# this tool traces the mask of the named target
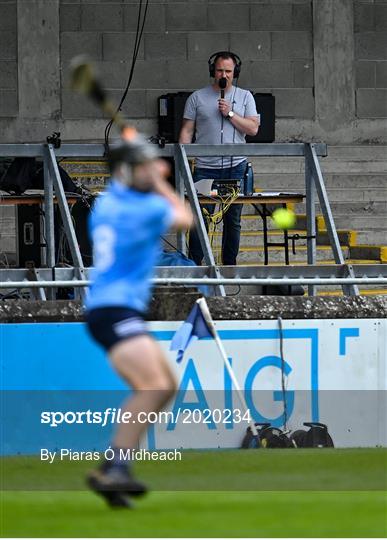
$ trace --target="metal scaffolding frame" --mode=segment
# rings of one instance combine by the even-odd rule
[[[203,250],[206,267],[157,267],[154,281],[155,285],[191,285],[206,284],[211,286],[214,294],[225,296],[224,285],[308,285],[309,295],[315,295],[317,286],[325,284],[341,284],[344,294],[359,295],[358,284],[386,284],[386,265],[361,265],[357,268],[345,263],[329,202],[318,158],[327,156],[327,146],[323,143],[274,143],[270,144],[226,144],[220,145],[168,144],[158,150],[160,157],[172,157],[175,163],[176,179],[176,188],[181,197],[187,196],[196,217],[199,236]],[[307,266],[257,267],[220,267],[216,265],[209,241],[192,177],[188,157],[211,156],[230,156],[247,154],[252,157],[303,157],[305,161],[305,180],[307,231]],[[0,156],[13,157],[42,157],[44,168],[44,197],[46,256],[46,268],[34,269],[33,278],[29,269],[10,269],[0,270],[0,288],[39,288],[40,299],[53,298],[54,287],[74,287],[82,298],[88,283],[88,270],[83,263],[57,164],[57,158],[71,157],[84,158],[104,158],[104,144],[64,144],[57,148],[50,144],[0,144]],[[57,199],[73,262],[73,268],[55,268],[54,194]],[[324,267],[316,264],[316,194],[321,207],[336,265]],[[185,252],[184,233],[178,233],[177,246],[180,251]]]

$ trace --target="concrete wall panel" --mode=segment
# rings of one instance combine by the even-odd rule
[[[319,123],[328,133],[336,131],[349,124],[355,115],[355,101],[354,90],[355,72],[353,58],[354,41],[353,18],[353,0],[327,0],[323,2],[313,0],[313,26],[315,85],[316,117]]]
[[[99,32],[62,32],[60,37],[61,47],[61,55],[62,61],[67,61],[77,55],[84,54],[94,60],[102,60],[102,34]]]
[[[64,119],[85,119],[102,118],[103,114],[101,110],[89,100],[85,96],[81,95],[77,96],[77,99],[74,99],[74,93],[67,89],[62,89],[62,115]]]
[[[108,4],[102,4],[94,3],[92,4],[81,4],[81,29],[85,31],[123,31],[123,9],[122,5],[114,3]]]
[[[16,2],[15,1],[8,3],[0,3],[0,31],[11,31],[16,32],[17,24],[17,15]]]
[[[272,59],[309,59],[313,57],[312,46],[312,35],[308,32],[272,32]]]
[[[131,61],[132,60],[136,34],[134,32],[120,32],[116,33],[104,33],[102,36],[102,55],[104,60],[111,61],[123,61],[121,60]],[[141,40],[138,50],[137,60],[144,60],[144,42]]]
[[[312,27],[312,6],[310,1],[305,4],[294,4],[292,7],[292,30],[306,30],[310,31]]]
[[[360,118],[387,118],[387,89],[359,89],[357,92],[357,116]]]
[[[271,56],[271,39],[270,32],[251,31],[249,32],[234,32],[230,34],[230,48],[241,56],[243,55],[243,62],[250,60],[269,60]]]
[[[187,38],[186,33],[181,32],[179,33],[150,33],[145,35],[145,40],[144,44],[145,50],[145,59],[153,60],[158,59],[162,60],[167,58],[170,59],[178,58],[185,59],[187,58]]]
[[[60,92],[61,88],[60,65],[59,0],[52,0],[48,3],[43,0],[34,1],[28,0],[18,0],[18,92],[19,112],[20,118],[36,118],[40,120],[44,119],[59,118],[61,113]]]
[[[387,88],[387,61],[383,61],[385,62],[377,62],[376,65],[376,87],[379,88]]]
[[[5,89],[15,89],[17,92],[17,63],[14,61],[0,61],[0,88]]]
[[[363,59],[372,60],[383,60],[387,59],[387,45],[386,32],[363,32],[355,35],[355,57],[359,60]]]
[[[208,30],[213,31],[225,30],[234,32],[235,31],[247,29],[249,26],[249,18],[250,8],[248,4],[235,4],[231,3],[220,9],[218,5],[208,5]]]
[[[146,19],[146,26],[144,27],[144,31],[149,32],[158,32],[166,30],[165,15],[165,6],[162,4],[155,3],[153,4],[149,4]],[[139,11],[139,2],[135,2],[129,3],[125,2],[124,8],[124,30],[134,32],[136,31]],[[142,9],[142,15],[144,12],[144,5]]]
[[[167,79],[169,82],[169,88],[174,89],[185,89],[190,90],[199,88],[210,84],[210,81],[208,69],[208,65],[202,61],[170,60],[167,64]]]
[[[302,61],[296,61],[292,62],[293,74],[293,83],[294,87],[303,88],[312,88],[314,84],[314,70],[313,61],[307,60]]]
[[[17,36],[15,32],[11,31],[0,31],[0,60],[16,60],[17,56]]]
[[[0,117],[13,117],[17,116],[18,112],[18,103],[17,94],[14,89],[6,89],[0,88]]]
[[[257,88],[269,87],[278,88],[289,88],[293,86],[293,75],[291,63],[284,61],[269,61],[261,62],[251,62],[247,72],[247,76],[250,75],[248,85]]]
[[[129,90],[122,106],[122,110],[123,114],[127,117],[134,118],[144,118],[146,115],[146,93],[142,90]],[[123,93],[123,89],[110,92],[110,94],[114,102],[118,104],[120,101]]]
[[[355,2],[354,9],[354,24],[355,32],[373,31],[375,27],[374,24],[374,8],[373,4],[369,3],[359,2]]]
[[[160,88],[164,91],[169,88],[170,84],[168,80],[167,67],[170,61],[162,60],[149,60],[145,61],[138,61],[136,64],[134,75],[131,88],[136,89]],[[123,71],[121,65],[121,72],[129,74],[129,63]]]
[[[169,31],[190,31],[195,30],[202,31],[208,29],[207,6],[207,2],[196,1],[194,2],[186,3],[166,4],[166,29]]]
[[[375,30],[378,31],[386,31],[387,29],[387,3],[383,3],[385,4],[375,5],[374,9],[375,11]]]
[[[375,76],[375,62],[367,61],[360,61],[356,63],[356,88],[374,88],[376,79]]]
[[[231,50],[238,54],[238,48],[234,48],[232,44],[230,44],[230,34],[223,32],[189,32],[187,35],[187,44],[188,59],[201,60],[205,63],[213,53],[222,50]]]
[[[276,117],[299,118],[314,118],[314,101],[312,91],[311,89],[275,89],[274,93],[276,98]]]
[[[292,5],[283,3],[273,5],[275,4],[269,2],[262,4],[259,3],[251,6],[251,17],[250,28],[253,30],[290,30],[292,27]]]
[[[60,6],[60,28],[62,32],[77,31],[81,31],[81,8],[80,4],[63,4],[63,2]]]

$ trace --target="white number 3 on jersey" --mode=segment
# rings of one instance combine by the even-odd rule
[[[114,253],[114,248],[116,240],[116,235],[114,230],[109,225],[100,225],[93,231],[93,257],[94,265],[98,270],[103,271],[107,270],[114,262],[115,258]]]

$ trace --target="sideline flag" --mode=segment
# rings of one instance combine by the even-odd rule
[[[198,339],[206,337],[214,337],[204,317],[198,300],[195,304],[193,308],[184,323],[176,332],[172,340],[170,348],[172,351],[177,350],[178,352],[176,360],[179,364],[182,361],[184,353],[191,344]]]
[[[181,362],[185,351],[191,343],[197,339],[208,337],[212,337],[215,341],[225,366],[229,374],[236,391],[243,410],[249,414],[249,423],[255,444],[256,449],[261,446],[259,434],[256,426],[251,416],[244,397],[223,345],[220,339],[207,304],[206,299],[203,297],[198,299],[183,325],[178,329],[173,338],[171,343],[170,350],[178,350],[176,362]]]

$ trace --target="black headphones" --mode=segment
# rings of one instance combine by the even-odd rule
[[[209,71],[210,77],[215,77],[215,64],[218,59],[223,56],[221,55],[226,55],[230,57],[234,60],[235,64],[234,69],[233,78],[238,78],[240,74],[241,70],[242,62],[238,55],[229,51],[218,51],[210,56],[209,61],[208,59]]]

